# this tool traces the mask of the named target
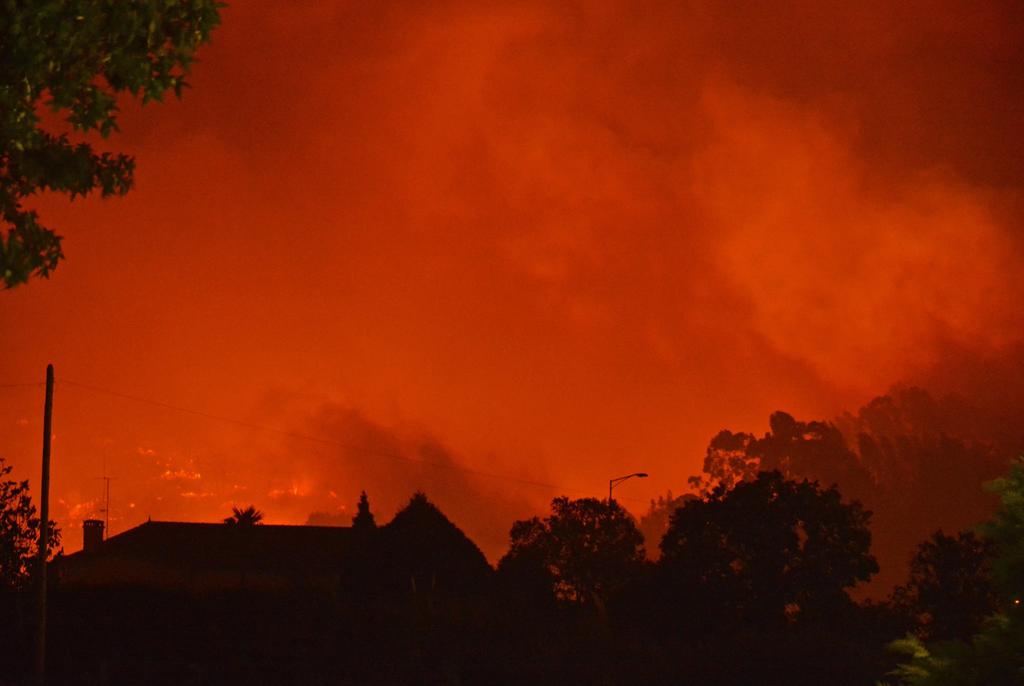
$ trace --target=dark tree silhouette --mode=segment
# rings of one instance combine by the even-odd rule
[[[874,485],[870,492],[856,495],[875,511],[875,543],[887,581],[894,584],[903,581],[907,563],[919,543],[937,529],[956,531],[976,524],[991,516],[995,509],[996,500],[981,487],[983,483],[1000,475],[1010,445],[1002,431],[987,415],[954,398],[936,399],[919,388],[904,388],[874,399],[853,415],[845,415],[837,420],[864,466],[873,475]]]
[[[895,642],[893,648],[906,654],[908,659],[895,673],[902,683],[911,686],[982,686],[1020,684],[1024,678],[1024,457],[1019,457],[1013,462],[1008,475],[994,481],[990,486],[1000,497],[1001,503],[993,519],[982,527],[983,534],[993,543],[993,555],[991,564],[999,611],[986,619],[980,630],[967,641],[953,641],[925,643],[914,636]]]
[[[40,520],[29,494],[29,482],[4,479],[12,472],[12,466],[6,465],[4,459],[0,457],[0,590],[20,590],[28,587],[37,559]],[[49,557],[60,548],[60,531],[52,520],[50,524]]]
[[[688,481],[701,497],[706,497],[717,485],[730,489],[740,481],[751,480],[756,477],[760,464],[759,457],[750,453],[750,446],[755,440],[753,435],[741,432],[737,433],[722,429],[709,443],[703,463],[703,476],[691,476]]]
[[[260,524],[264,517],[263,513],[255,508],[252,504],[243,510],[237,507],[232,507],[232,515],[223,520],[225,524],[241,526],[252,526]]]
[[[143,101],[161,100],[168,91],[180,96],[185,85],[184,79],[198,47],[207,41],[220,18],[218,0],[71,2],[63,0],[5,3],[0,29],[0,215],[0,279],[8,288],[27,281],[31,275],[48,276],[62,257],[60,235],[40,224],[36,213],[21,206],[25,198],[48,191],[77,196],[97,190],[104,196],[125,194],[133,183],[134,159],[127,154],[96,153],[89,142],[72,142],[66,133],[46,131],[41,124],[44,105],[60,116],[77,132],[97,132],[104,138],[117,129],[116,117],[120,100],[130,95]]]
[[[660,548],[652,543],[660,542],[667,530],[671,516],[678,508],[683,506],[688,501],[697,497],[691,493],[676,497],[670,489],[665,496],[660,496],[656,499],[651,499],[648,512],[641,517],[639,527],[645,542],[651,543],[645,546],[645,551],[649,559],[656,559],[660,554]]]
[[[837,488],[821,489],[816,482],[786,480],[779,472],[762,472],[752,481],[742,481],[729,491],[723,485],[714,489],[706,499],[689,502],[672,516],[669,529],[662,541],[660,566],[667,592],[674,598],[689,597],[709,606],[720,606],[719,612],[738,621],[775,626],[830,612],[850,601],[845,591],[878,571],[877,563],[869,553],[871,537],[868,527],[870,515],[857,502],[843,503]]]
[[[919,388],[904,388],[872,400],[854,414],[845,414],[832,421],[799,421],[783,411],[770,415],[770,431],[759,437],[750,433],[722,431],[709,442],[701,475],[690,478],[690,484],[699,495],[707,496],[718,484],[729,488],[742,481],[751,480],[758,471],[778,470],[788,479],[808,478],[826,485],[837,484],[844,495],[861,502],[874,512],[875,551],[882,563],[882,572],[874,582],[890,588],[905,579],[906,565],[918,543],[936,529],[956,530],[971,526],[991,515],[996,502],[980,488],[982,483],[998,476],[1002,460],[992,439],[1007,445],[1005,434],[980,418],[979,413],[954,397],[937,400]]]
[[[643,538],[630,515],[613,500],[609,502],[591,498],[572,500],[565,496],[552,500],[552,514],[544,519],[534,518],[515,522],[512,528],[510,550],[500,563],[502,567],[527,563],[540,566],[537,574],[546,574],[550,580],[552,592],[558,599],[582,603],[604,603],[611,593],[625,585],[641,568],[644,560]]]
[[[376,529],[376,524],[374,516],[370,510],[367,494],[362,490],[357,506],[357,513],[352,519],[352,525],[353,529],[363,531]]]
[[[691,478],[690,483],[705,497],[719,484],[727,489],[742,481],[754,479],[758,472],[778,471],[786,478],[806,478],[828,484],[837,484],[846,492],[859,496],[870,491],[873,484],[871,476],[848,445],[842,432],[832,423],[819,421],[803,422],[795,419],[786,412],[774,412],[769,419],[770,431],[759,439],[751,434],[722,431],[711,440],[702,469],[707,476]]]
[[[992,551],[991,543],[968,531],[950,537],[939,531],[920,545],[911,562],[909,579],[907,584],[896,589],[893,596],[896,605],[905,609],[916,622],[919,636],[926,640],[966,639],[979,630],[984,619],[996,610],[996,600],[991,584],[989,564]]]
[[[1007,475],[992,482],[988,488],[999,495],[1002,503],[991,520],[983,526],[983,534],[991,540],[994,547],[993,579],[1002,606],[1019,611],[1024,603],[1024,455],[1014,461]],[[1024,621],[1024,615],[1017,614],[1018,619]]]
[[[834,423],[819,421],[801,422],[784,412],[775,412],[769,417],[770,432],[751,444],[749,451],[759,461],[759,471],[777,470],[788,478],[807,478],[827,484],[837,484],[847,492],[859,495],[869,491],[872,485],[871,477],[861,464],[856,455],[848,446],[844,436]]]

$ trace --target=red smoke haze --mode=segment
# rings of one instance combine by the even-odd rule
[[[1017,3],[790,3],[741,13],[723,3],[430,3],[277,3],[249,0],[228,8],[182,102],[142,109],[126,103],[122,132],[108,143],[138,156],[137,188],[123,200],[39,201],[44,220],[63,231],[67,258],[52,278],[0,295],[0,384],[39,380],[51,360],[60,378],[322,440],[317,441],[199,416],[64,384],[57,389],[54,488],[69,550],[81,544],[76,522],[96,513],[103,469],[112,476],[114,532],[146,519],[220,519],[233,503],[257,505],[271,522],[303,522],[312,511],[347,513],[363,487],[383,520],[416,488],[422,488],[493,556],[501,551],[511,519],[531,514],[559,492],[601,495],[609,477],[643,468],[652,477],[620,487],[634,511],[699,470],[706,441],[722,427],[763,431],[768,413],[780,407],[802,417],[831,417],[902,381],[994,397],[1020,397],[996,368],[1015,367],[1023,334],[1019,190],[1024,182],[1022,11]],[[0,453],[25,476],[36,478],[42,402],[39,388],[0,390]],[[417,460],[553,484],[555,489],[422,464]]]

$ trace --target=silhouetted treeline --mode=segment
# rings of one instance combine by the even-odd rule
[[[348,530],[262,526],[256,507],[238,510],[221,525],[147,524],[146,536],[119,536],[122,553],[145,539],[151,556],[161,537],[173,534],[178,563],[202,566],[202,559],[218,557],[189,543],[194,533],[222,548],[229,567],[181,585],[142,583],[152,568],[129,568],[119,582],[120,559],[110,559],[108,583],[93,583],[105,573],[103,553],[91,559],[92,583],[51,583],[49,644],[50,684],[645,684],[822,684],[871,686],[891,673],[901,658],[886,647],[907,634],[921,641],[963,641],[993,628],[989,618],[1020,597],[993,589],[993,543],[963,526],[985,518],[992,508],[979,483],[999,473],[1006,446],[969,433],[957,406],[911,388],[879,399],[833,422],[803,422],[776,412],[765,435],[721,431],[709,444],[702,476],[691,481],[697,494],[659,499],[639,524],[613,500],[555,498],[547,515],[513,523],[508,552],[493,569],[475,544],[420,492],[387,524],[378,524],[364,492]],[[19,518],[3,519],[15,533],[0,566],[12,579],[0,592],[0,685],[29,683],[34,616]],[[858,591],[889,567],[889,579],[903,581],[884,601],[866,601]],[[178,579],[180,569],[160,568],[157,554],[157,579]],[[228,586],[195,581],[226,574]],[[11,513],[27,504],[11,497]],[[273,542],[272,561],[260,541]]]
[[[855,602],[849,592],[879,569],[871,553],[870,512],[835,489],[775,472],[760,472],[730,486],[720,485],[672,511],[657,562],[648,561],[636,522],[612,500],[557,498],[548,515],[514,523],[509,552],[494,570],[477,547],[421,493],[388,523],[378,527],[365,496],[361,499],[333,588],[314,587],[300,583],[265,589],[158,588],[120,584],[52,588],[50,623],[50,682],[62,684],[631,684],[823,684],[871,686],[897,665],[885,646],[910,631],[925,639],[968,637],[997,602],[988,587],[988,545],[974,534],[934,535],[920,546],[909,581],[887,603]],[[13,591],[3,596],[2,683],[26,683],[31,652],[31,598]],[[228,535],[244,536],[252,529],[224,523]]]
[[[705,494],[719,483],[729,487],[762,471],[779,470],[786,478],[815,480],[825,485],[837,484],[845,496],[862,502],[873,514],[874,552],[881,562],[881,573],[875,580],[876,594],[887,592],[907,575],[906,564],[915,545],[937,529],[955,531],[973,526],[992,515],[996,499],[982,488],[982,484],[997,477],[1022,447],[1017,437],[994,426],[990,418],[955,397],[936,399],[920,388],[901,388],[873,400],[853,414],[847,413],[832,421],[801,421],[784,412],[776,412],[769,418],[769,431],[759,437],[752,433],[723,430],[709,442],[701,475],[690,480],[692,487]],[[652,502],[650,527],[665,519],[664,507]]]

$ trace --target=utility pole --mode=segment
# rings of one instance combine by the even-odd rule
[[[49,537],[48,501],[49,492],[54,378],[54,366],[48,363],[46,371],[46,381],[44,409],[41,488],[40,493],[40,526],[38,548],[37,626],[36,655],[36,674],[38,686],[45,686],[46,677],[45,668],[47,577],[47,564]]]

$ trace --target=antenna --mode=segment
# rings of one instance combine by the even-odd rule
[[[105,475],[101,477],[97,477],[97,479],[102,479],[105,483],[105,506],[100,511],[104,513],[104,540],[109,539],[110,531],[109,525],[110,507],[110,481],[117,477],[107,476]]]

